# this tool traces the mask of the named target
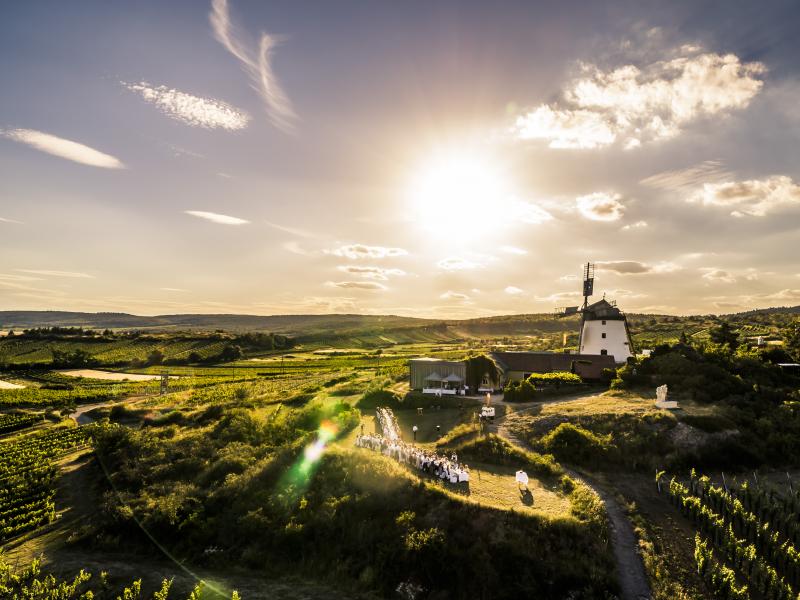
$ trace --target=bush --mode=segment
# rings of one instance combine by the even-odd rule
[[[513,445],[500,436],[494,434],[490,434],[475,440],[466,442],[454,448],[460,460],[465,459],[475,461],[508,466],[523,467],[541,476],[553,476],[562,474],[561,468],[555,462],[552,457],[528,451]]]
[[[504,393],[504,401],[509,402],[529,402],[535,400],[536,394],[537,394],[535,386],[527,380],[522,381],[508,381],[503,391]]]
[[[541,447],[547,452],[562,460],[581,465],[594,465],[605,458],[611,448],[610,436],[601,437],[579,426],[566,422],[559,425],[540,440]]]
[[[578,385],[582,384],[582,379],[576,374],[564,371],[553,371],[555,372],[543,373],[535,373],[530,375],[526,380],[533,384],[550,385],[557,387],[564,385]]]
[[[390,390],[382,389],[377,389],[366,392],[357,403],[358,408],[363,409],[374,409],[380,407],[386,407],[396,409],[401,407],[401,400],[399,396]]]

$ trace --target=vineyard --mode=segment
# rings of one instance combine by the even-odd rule
[[[42,421],[43,417],[43,413],[27,413],[25,414],[0,414],[0,435],[4,435],[13,432],[28,428]]]
[[[757,485],[751,486],[746,482],[738,486],[716,485],[706,476],[699,477],[693,469],[687,482],[683,483],[673,477],[667,486],[663,484],[661,473],[658,478],[659,488],[665,490],[671,501],[694,525],[697,530],[694,556],[698,572],[718,598],[731,599],[764,598],[772,600],[796,599],[800,588],[800,553],[797,546],[800,541],[800,493],[783,494]]]
[[[43,433],[0,444],[0,510],[0,541],[5,541],[27,531],[32,530],[52,521],[55,517],[55,483],[58,468],[51,462],[66,453],[87,443],[89,438],[88,431],[85,427],[54,428]]]
[[[125,587],[116,594],[110,588],[108,581],[108,574],[104,572],[94,579],[91,573],[82,570],[70,579],[61,579],[51,574],[46,574],[42,572],[40,559],[36,559],[21,569],[14,569],[0,558],[0,595],[4,598],[23,598],[27,600],[90,600],[94,598],[113,598],[129,600],[145,600],[150,597],[154,600],[178,599],[177,595],[170,596],[172,580],[163,579],[159,589],[150,596],[142,596],[142,583],[140,579]],[[188,596],[186,600],[197,600],[203,597],[203,582],[197,584]],[[230,596],[231,600],[238,600],[240,595],[234,590]]]

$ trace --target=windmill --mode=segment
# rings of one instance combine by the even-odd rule
[[[590,304],[589,299],[593,294],[595,271],[595,265],[588,261],[583,268],[583,305],[558,309],[555,316],[560,317],[581,314],[581,319],[578,354],[612,355],[617,363],[625,363],[629,357],[633,356],[633,348],[626,316],[617,306],[615,301],[609,301],[604,297],[600,300]]]

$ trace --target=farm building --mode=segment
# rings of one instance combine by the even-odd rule
[[[466,375],[466,363],[462,361],[450,361],[431,358],[417,358],[409,360],[410,374],[410,388],[416,390],[420,390],[424,393],[439,393],[447,395],[463,395]]]
[[[587,380],[597,380],[603,377],[603,369],[614,369],[616,365],[614,357],[609,355],[595,354],[576,354],[545,352],[492,352],[488,355],[496,364],[501,374],[501,387],[508,381],[520,381],[526,379],[533,373],[546,373],[558,371],[572,372]]]

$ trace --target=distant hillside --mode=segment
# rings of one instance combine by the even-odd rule
[[[390,343],[436,342],[462,338],[516,336],[544,336],[561,339],[562,333],[578,333],[578,317],[556,318],[551,313],[508,315],[458,320],[438,320],[386,315],[331,314],[323,315],[283,315],[269,316],[222,314],[188,314],[141,316],[122,313],[93,313],[54,311],[0,311],[0,331],[48,326],[79,327],[94,329],[130,329],[155,332],[186,331],[261,331],[288,335],[302,341],[336,344],[360,338],[363,345]],[[800,307],[762,309],[717,317],[712,315],[684,316],[628,314],[634,337],[645,336],[651,344],[649,333],[654,333],[656,338],[679,336],[683,330],[698,331],[706,328],[717,318],[728,320],[740,326],[768,329],[787,320],[795,320],[800,312]]]
[[[123,313],[94,313],[51,311],[0,311],[0,329],[19,329],[48,326],[79,327],[98,329],[134,329],[163,331],[174,330],[188,330],[265,331],[298,335],[320,331],[358,330],[370,328],[386,328],[423,326],[436,321],[406,317],[343,314],[325,315],[289,315],[267,316],[224,314],[186,314],[147,316],[140,316]]]

